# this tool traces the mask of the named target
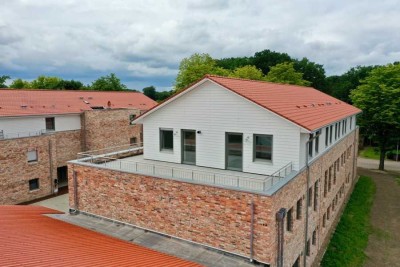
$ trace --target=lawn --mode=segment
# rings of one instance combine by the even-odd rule
[[[372,147],[366,147],[362,150],[360,150],[360,154],[359,152],[360,157],[372,159],[376,159],[379,160],[380,152],[378,148]]]
[[[371,231],[370,217],[370,213],[376,188],[375,184],[371,178],[366,176],[361,176],[355,187],[338,225],[334,233],[323,258],[321,262],[321,266],[328,267],[362,266],[366,258],[364,251],[368,243],[368,238]]]

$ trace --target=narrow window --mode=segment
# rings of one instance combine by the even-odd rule
[[[287,215],[287,231],[291,232],[293,229],[293,208],[292,208],[288,210]]]
[[[313,200],[312,189],[312,185],[308,190],[308,207],[311,207],[312,205],[312,201],[313,203],[312,198]]]
[[[325,132],[325,146],[327,147],[329,143],[329,127],[326,127]]]
[[[352,127],[352,121],[353,117],[350,117],[350,126],[349,128],[351,131]]]
[[[330,214],[331,206],[329,206],[327,210],[327,220],[331,219],[330,218]]]
[[[37,150],[30,150],[32,151],[28,151],[27,154],[27,160],[29,163],[33,162],[37,162],[38,160]]]
[[[310,256],[311,247],[310,246],[310,240],[307,240],[306,253],[307,256]]]
[[[310,139],[309,144],[309,149],[308,154],[309,152],[309,157],[311,158],[313,154],[313,142],[312,137],[313,139],[313,134],[310,134],[309,137],[309,141]]]
[[[335,197],[332,201],[332,213],[335,209]]]
[[[331,125],[330,128],[330,144],[332,144],[332,140],[333,130],[333,125]]]
[[[46,130],[50,131],[54,131],[55,129],[55,118],[53,117],[47,117],[49,118],[45,118]]]
[[[322,224],[325,229],[326,225],[326,212],[323,216],[323,220]]]
[[[332,177],[332,167],[333,166],[329,167],[329,172],[328,187],[328,191],[329,193],[331,189]]]
[[[130,144],[136,144],[137,142],[137,137],[134,137],[130,138]]]
[[[346,120],[343,120],[342,134],[343,136],[345,134],[346,124]]]
[[[328,175],[328,170],[325,171],[324,184],[324,197],[328,196],[327,195],[327,189]]]
[[[160,129],[160,150],[173,150],[173,130],[171,129]]]
[[[334,169],[333,167],[334,172],[333,179],[333,183],[335,186],[336,182],[336,169],[337,171],[336,167],[337,163],[336,165],[336,160],[334,163]]]
[[[319,181],[316,181],[314,185],[314,211],[317,211],[318,205],[318,199],[319,185]]]
[[[341,122],[339,122],[338,125],[338,139],[340,137],[341,133]]]
[[[296,219],[299,220],[302,218],[302,198],[301,198],[297,201],[296,208]]]
[[[29,189],[30,191],[39,189],[39,180],[40,179],[37,178],[29,180]]]
[[[254,160],[264,160],[271,161],[272,159],[272,142],[273,138],[272,135],[263,135],[255,134],[254,137],[254,141],[253,154]]]
[[[338,157],[337,161],[337,165],[336,163],[337,168],[337,172],[339,172],[340,168],[340,165],[339,167],[340,164],[339,163],[340,161]]]
[[[338,127],[338,123],[335,123],[335,140],[337,140],[337,133]]]
[[[316,241],[317,237],[316,235],[316,233],[317,235],[316,230],[314,230],[312,236],[312,245],[316,245]]]
[[[321,132],[321,130],[319,130],[316,132],[315,145],[315,154],[318,154],[319,152],[319,136]]]

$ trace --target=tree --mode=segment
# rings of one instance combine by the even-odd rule
[[[34,80],[29,83],[30,84],[29,88],[36,89],[59,89],[61,85],[62,79],[57,77],[46,76],[40,75],[42,76],[38,76],[38,78]]]
[[[0,76],[0,88],[7,88],[6,83],[5,85],[6,80],[10,79],[10,76],[5,75],[1,75],[3,76]]]
[[[308,86],[312,83],[303,79],[303,74],[295,71],[293,62],[284,62],[286,63],[282,63],[278,64],[270,69],[269,73],[266,75],[265,79],[268,81],[273,82],[290,84]]]
[[[319,90],[324,92],[329,93],[326,83],[326,80],[325,71],[322,65],[309,61],[308,59],[304,57],[303,59],[299,60],[294,60],[294,69],[298,72],[304,73],[303,74],[303,79],[304,79],[311,82],[311,86]]]
[[[388,65],[372,69],[369,74],[356,89],[352,91],[350,96],[355,106],[359,107],[363,112],[359,120],[359,124],[364,133],[371,135],[378,144],[380,149],[380,158],[379,169],[384,171],[384,163],[386,152],[388,148],[388,142],[396,137],[400,130],[400,65],[396,64],[388,64]]]
[[[216,62],[217,66],[228,70],[232,70],[232,71],[238,68],[243,67],[247,65],[253,65],[253,57],[233,57],[229,58],[217,59]]]
[[[230,76],[233,77],[246,79],[257,80],[261,80],[265,79],[265,78],[261,70],[258,69],[254,66],[247,65],[247,66],[240,67],[235,69],[231,74]]]
[[[9,88],[20,89],[27,88],[25,89],[30,88],[30,83],[27,81],[22,80],[22,79],[19,78],[14,80],[13,81],[10,85]]]
[[[351,104],[351,100],[350,95],[351,91],[359,86],[362,80],[366,78],[370,72],[370,71],[379,66],[358,66],[351,69],[345,73],[339,76],[331,76],[326,79],[328,90],[333,96],[341,100]]]
[[[151,86],[143,88],[143,94],[152,99],[155,100],[157,99],[156,93],[157,93],[155,88],[154,86]]]
[[[113,73],[109,75],[100,77],[100,78],[91,83],[90,89],[94,90],[103,91],[120,91],[127,90],[127,89],[126,85],[122,84],[119,78]]]
[[[196,53],[188,58],[184,58],[181,62],[179,67],[179,71],[175,83],[175,90],[177,91],[181,90],[205,76],[207,74],[213,74],[223,76],[227,76],[231,73],[229,71],[217,66],[215,60],[208,54],[198,54]]]
[[[60,83],[60,88],[58,89],[69,90],[80,90],[85,89],[85,87],[82,82],[73,80],[62,80]]]
[[[292,59],[289,55],[285,53],[281,53],[273,51],[267,49],[259,52],[254,53],[256,54],[250,59],[251,66],[252,65],[256,66],[256,68],[261,70],[265,75],[269,72],[271,67],[275,66],[280,63],[289,62],[293,61],[292,60]]]

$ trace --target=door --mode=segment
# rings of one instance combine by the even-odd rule
[[[196,163],[196,131],[194,130],[182,130],[182,163],[195,165]]]
[[[243,163],[242,164],[243,156],[243,135],[240,133],[226,133],[226,169],[234,170],[238,171],[242,171],[242,167]]]

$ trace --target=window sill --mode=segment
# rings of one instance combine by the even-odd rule
[[[256,160],[253,160],[253,163],[258,164],[264,165],[268,165],[272,166],[273,164],[272,160],[254,159]]]
[[[159,151],[162,153],[170,154],[174,154],[174,151],[172,150],[167,149],[163,149]]]
[[[29,190],[29,193],[35,193],[41,190],[40,189],[40,188],[37,189]]]
[[[28,161],[29,166],[30,165],[34,165],[38,164],[38,163],[37,159],[36,161]]]

